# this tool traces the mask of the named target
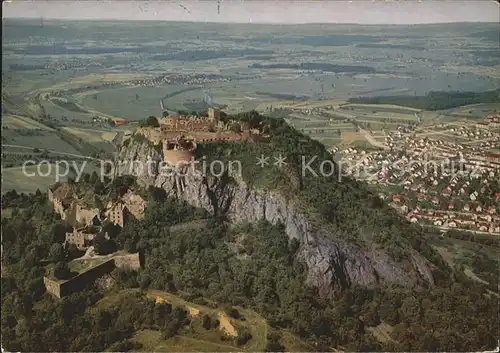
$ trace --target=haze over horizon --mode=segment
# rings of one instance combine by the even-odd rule
[[[14,1],[3,2],[3,18],[44,18],[68,20],[136,20],[200,22],[240,23],[293,24],[319,23],[344,24],[422,24],[468,22],[500,22],[499,4],[491,0],[461,1],[435,1],[429,0],[401,1],[393,0],[377,1],[373,0],[363,1],[268,1],[220,0],[219,6],[217,1],[184,0],[164,2],[148,1]]]

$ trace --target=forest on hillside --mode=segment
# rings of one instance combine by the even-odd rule
[[[423,233],[421,228],[402,219],[395,210],[387,205],[363,183],[345,175],[321,143],[305,135],[288,125],[284,119],[265,117],[254,111],[226,118],[244,121],[252,128],[260,128],[264,125],[271,135],[270,143],[252,143],[224,142],[208,144],[199,144],[196,152],[199,157],[203,156],[209,164],[213,160],[222,161],[225,166],[229,165],[229,161],[240,161],[243,180],[252,187],[265,190],[277,190],[300,213],[307,215],[313,225],[320,226],[326,225],[335,237],[353,242],[360,245],[377,245],[397,261],[408,262],[410,248],[414,249],[430,260],[438,267],[444,267],[442,260],[432,248],[423,241]],[[266,155],[271,158],[281,156],[286,159],[286,165],[283,169],[273,165],[262,168],[255,164],[256,156]],[[330,162],[334,170],[328,173],[320,173],[324,161]],[[312,171],[302,172],[304,163],[308,163]],[[223,182],[231,183],[231,176],[225,176]]]
[[[355,286],[341,291],[333,298],[320,298],[316,289],[305,285],[305,265],[294,256],[301,244],[287,239],[282,226],[261,222],[254,224],[241,224],[230,227],[220,219],[167,196],[164,190],[152,187],[144,193],[149,202],[143,221],[135,220],[113,239],[119,248],[145,253],[146,267],[138,272],[121,272],[116,275],[118,288],[159,289],[186,296],[186,300],[202,302],[206,299],[254,309],[266,318],[272,327],[285,328],[313,344],[317,351],[327,351],[334,347],[342,347],[347,351],[474,351],[492,349],[498,344],[498,298],[483,286],[450,269],[436,277],[436,285],[414,292],[394,286],[368,288]],[[45,194],[21,195],[11,192],[2,207],[8,207],[12,216],[2,218],[3,232],[2,300],[2,344],[7,351],[102,351],[107,348],[115,351],[140,350],[130,339],[136,330],[147,329],[161,330],[164,337],[171,337],[189,322],[185,312],[146,300],[144,296],[131,296],[110,307],[95,305],[107,293],[94,289],[74,294],[59,300],[45,293],[42,279],[46,264],[69,260],[70,254],[54,250],[61,247],[65,227],[53,213]],[[391,340],[380,342],[369,331],[381,322],[392,326]],[[280,351],[279,337],[268,343],[269,351]],[[204,221],[202,227],[184,227],[194,221]]]
[[[500,103],[500,89],[485,92],[455,91],[448,92],[442,91],[433,91],[424,96],[411,96],[407,95],[393,96],[359,97],[349,99],[348,103],[367,104],[386,104],[399,105],[419,109],[433,111],[453,108],[471,104],[488,103]]]

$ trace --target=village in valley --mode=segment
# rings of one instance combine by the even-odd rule
[[[411,222],[433,227],[444,231],[455,229],[479,234],[483,233],[500,234],[500,114],[493,114],[478,122],[463,120],[440,123],[431,128],[423,126],[401,126],[387,134],[381,148],[366,150],[362,148],[349,147],[345,148],[336,147],[331,152],[338,156],[343,168],[343,173],[365,181],[380,191],[379,196],[388,202]]]

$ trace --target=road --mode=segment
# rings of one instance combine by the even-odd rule
[[[75,157],[92,160],[100,161],[100,159],[87,156],[86,156],[64,152],[53,150],[48,149],[46,150],[50,153],[54,153],[62,155],[70,156]],[[2,147],[7,147],[24,149],[28,149],[32,151],[33,151],[34,147],[17,145],[6,144],[2,144]]]
[[[362,133],[366,140],[371,144],[376,147],[381,148],[385,150],[389,150],[390,148],[382,143],[379,142],[375,140],[371,134],[367,131],[360,128],[359,127],[359,132]]]

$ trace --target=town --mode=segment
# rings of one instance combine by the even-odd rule
[[[443,231],[453,228],[476,233],[487,233],[500,234],[500,151],[500,114],[488,116],[483,122],[452,122],[439,124],[431,130],[414,126],[410,128],[402,126],[386,135],[384,147],[374,151],[357,148],[335,148],[331,151],[340,157],[340,162],[344,168],[343,173],[365,181],[380,190],[380,197],[388,202],[412,222],[436,227]]]

